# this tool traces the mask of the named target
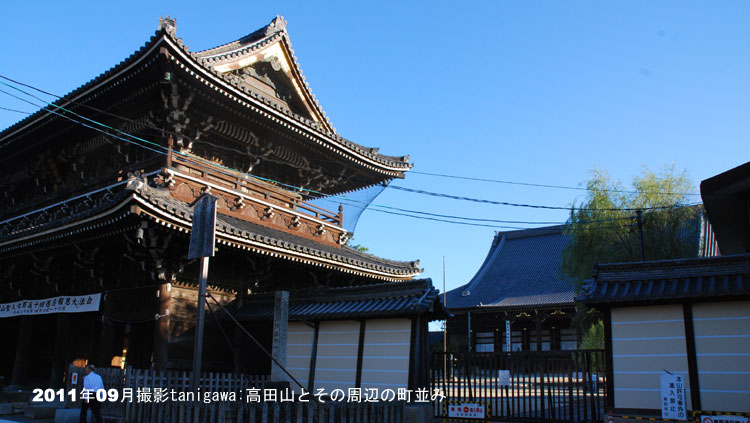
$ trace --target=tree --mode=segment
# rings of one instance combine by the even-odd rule
[[[634,177],[631,189],[625,189],[620,182],[612,182],[607,172],[595,168],[591,173],[591,179],[585,183],[588,190],[587,198],[579,205],[572,207],[567,229],[570,240],[563,253],[562,272],[580,288],[582,281],[591,278],[596,263],[628,262],[641,261],[640,237],[635,210],[643,210],[642,219],[643,242],[646,260],[672,259],[695,256],[698,248],[698,221],[700,209],[696,207],[682,207],[694,200],[688,196],[693,186],[685,172],[678,172],[672,167],[667,167],[660,173],[654,173],[644,167],[641,175]]]
[[[575,285],[578,292],[583,281],[592,277],[595,264],[604,263],[641,261],[640,235],[636,217],[636,210],[642,210],[642,232],[646,260],[670,259],[696,256],[698,249],[699,215],[700,209],[696,207],[682,207],[690,203],[691,182],[684,171],[677,173],[672,165],[657,174],[644,167],[641,175],[633,178],[631,189],[625,189],[620,182],[612,182],[607,172],[595,168],[591,173],[591,179],[586,182],[588,193],[586,198],[580,205],[572,207],[566,230],[571,239],[563,252],[561,270]],[[573,324],[586,334],[582,348],[601,347],[603,336],[602,323],[598,316],[582,304],[577,304]]]

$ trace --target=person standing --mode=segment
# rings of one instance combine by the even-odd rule
[[[85,367],[85,375],[83,383],[83,390],[81,396],[82,400],[80,418],[80,423],[86,423],[88,410],[90,408],[97,423],[102,423],[101,408],[101,403],[96,396],[97,392],[105,390],[101,376],[95,373],[95,366],[90,364]]]

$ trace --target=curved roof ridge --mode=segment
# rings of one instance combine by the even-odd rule
[[[464,296],[463,292],[468,288],[470,296],[471,287],[477,284],[482,278],[497,255],[502,249],[505,243],[505,236],[503,236],[497,231],[494,237],[490,248],[483,262],[475,274],[470,280],[469,282],[447,292],[450,297],[454,297],[457,295]]]
[[[163,28],[160,23],[160,29],[174,41],[194,60],[204,68],[231,85],[222,74],[213,68],[212,63],[217,62],[219,56],[237,54],[232,48],[223,53],[210,54],[214,49],[232,45],[261,31],[265,34],[268,28],[274,28],[274,31],[235,50],[256,50],[278,39],[287,51],[291,64],[291,68],[297,75],[310,102],[323,120],[323,122],[316,122],[289,110],[286,111],[285,115],[295,120],[311,130],[329,138],[343,147],[357,152],[386,165],[398,167],[405,172],[414,165],[409,163],[410,155],[400,156],[381,155],[377,147],[370,148],[346,139],[337,133],[332,123],[313,93],[305,77],[292,47],[285,20],[281,16],[277,16],[266,26],[240,39],[215,48],[198,52],[190,52],[188,47],[176,35],[176,28]]]
[[[326,131],[333,135],[337,134],[335,128],[310,88],[309,84],[304,76],[291,44],[289,34],[286,28],[287,22],[282,16],[276,15],[269,24],[239,39],[213,48],[195,52],[194,56],[203,63],[212,63],[230,57],[234,58],[243,56],[247,53],[279,41],[287,51],[293,72],[299,79],[308,101],[322,121],[320,122]]]
[[[173,44],[185,55],[193,61],[193,65],[203,69],[251,102],[274,109],[280,113],[279,117],[290,119],[304,128],[338,146],[352,156],[352,160],[363,160],[355,156],[359,155],[381,166],[390,167],[394,170],[372,168],[385,174],[402,173],[413,167],[409,162],[409,156],[388,156],[380,154],[377,148],[369,148],[345,139],[333,130],[333,126],[318,123],[288,110],[283,110],[273,102],[257,92],[245,91],[235,86],[223,75],[215,70],[196,53],[190,51],[188,46],[176,34],[176,20],[168,16],[160,19],[158,28],[153,36],[137,50],[121,61],[58,99],[52,104],[63,105],[72,101],[79,102],[87,90],[94,89],[99,84],[123,71],[129,66],[145,57],[145,53],[151,50],[163,40]],[[44,109],[41,109],[0,131],[0,149],[6,145],[2,140],[21,130],[30,123],[52,114]],[[328,120],[312,94],[293,53],[285,27],[283,27],[269,37],[281,37],[290,56],[294,68],[305,85],[306,90],[324,118]]]
[[[247,44],[256,44],[257,42],[270,37],[280,32],[285,32],[287,23],[282,16],[278,15],[272,19],[270,23],[236,40],[217,46],[195,52],[198,57],[206,57],[206,56],[222,54],[243,47]]]
[[[391,265],[397,265],[401,266],[410,267],[421,272],[424,270],[419,268],[420,260],[404,261],[388,259],[384,258],[358,250],[347,245],[343,245],[342,249],[348,250],[352,254],[364,258],[373,259],[377,259]]]
[[[500,233],[507,237],[507,239],[515,239],[531,237],[536,236],[543,236],[562,233],[566,226],[567,225],[558,225],[525,229],[509,231],[499,232]]]

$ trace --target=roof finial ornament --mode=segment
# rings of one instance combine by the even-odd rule
[[[163,30],[172,36],[176,36],[176,18],[170,18],[170,15],[165,17],[159,17],[159,25],[158,30]]]
[[[265,29],[265,36],[269,36],[275,33],[280,32],[285,30],[287,22],[284,20],[283,16],[277,15],[270,23]]]

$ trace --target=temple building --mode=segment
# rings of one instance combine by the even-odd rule
[[[209,269],[209,291],[262,340],[270,341],[270,324],[258,309],[246,307],[280,290],[291,291],[291,320],[305,321],[296,332],[310,331],[310,349],[320,349],[330,328],[356,331],[361,361],[347,362],[351,384],[386,383],[367,369],[383,368],[378,355],[402,357],[385,369],[398,376],[396,385],[414,384],[421,371],[414,361],[425,351],[428,321],[439,306],[431,281],[413,279],[421,272],[418,261],[393,261],[367,254],[346,245],[351,235],[343,226],[343,209],[326,210],[308,201],[372,187],[403,176],[411,167],[408,156],[388,156],[341,137],[315,100],[294,56],[284,19],[277,17],[268,25],[231,43],[194,53],[176,36],[176,19],[161,19],[157,32],[144,46],[115,66],[44,109],[0,132],[0,181],[4,198],[0,205],[0,328],[6,341],[0,348],[0,375],[14,385],[59,385],[68,364],[89,362],[101,366],[190,369],[196,308],[197,260],[187,260],[193,202],[206,191],[217,197],[216,250]],[[204,370],[239,370],[268,374],[270,360],[246,348],[234,330],[235,351],[246,351],[233,357],[219,331],[206,330]],[[320,312],[320,301],[352,301],[365,295],[372,301],[357,310]],[[376,341],[392,329],[399,341],[389,350]],[[217,304],[207,314],[207,325],[227,321],[210,317]],[[303,303],[313,308],[297,312],[294,305]],[[304,375],[316,373],[307,362]]]
[[[575,290],[573,284],[562,275],[560,268],[562,253],[569,240],[562,225],[540,228],[496,233],[484,262],[467,284],[447,292],[446,307],[453,315],[447,322],[448,339],[449,345],[456,346],[465,351],[488,352],[576,349],[581,337],[572,323],[575,312]]]
[[[453,315],[447,320],[448,344],[464,351],[486,352],[572,350],[579,348],[583,337],[582,329],[601,316],[592,308],[584,314],[576,309],[576,286],[561,272],[562,254],[571,237],[570,229],[563,225],[496,233],[484,263],[468,283],[447,293],[446,307]],[[690,214],[680,225],[677,234],[688,240],[690,257],[711,257],[719,254],[719,248],[711,225],[702,206],[693,206]]]

